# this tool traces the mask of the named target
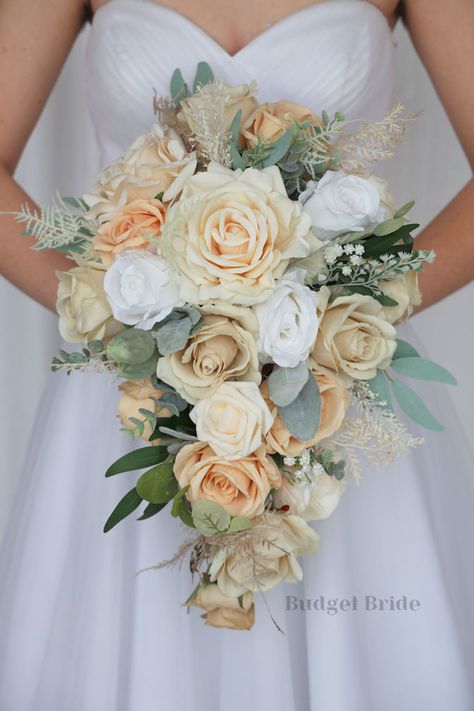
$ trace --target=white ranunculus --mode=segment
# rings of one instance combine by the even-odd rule
[[[284,276],[271,296],[264,302],[254,307],[259,323],[259,338],[257,344],[263,360],[268,359],[283,367],[295,367],[302,361],[306,360],[317,335],[319,321],[317,313],[318,299],[317,294],[304,284],[305,272],[301,269],[295,269]]]
[[[104,282],[104,288],[115,318],[122,323],[136,326],[143,329],[150,329],[156,323],[164,319],[174,308],[183,304],[178,295],[178,288],[174,272],[170,268],[167,263],[160,255],[140,249],[138,250],[127,250],[117,255],[116,259],[106,274]]]
[[[311,217],[313,229],[318,237],[327,236],[348,231],[360,231],[372,228],[392,216],[393,212],[390,208],[390,199],[388,195],[385,182],[373,176],[366,178],[359,176],[346,174],[342,171],[327,171],[318,183],[312,183],[300,197],[300,201],[303,205],[303,210]]]
[[[259,390],[257,383],[241,381],[243,382],[224,382],[215,393],[208,398],[199,401],[190,414],[191,419],[195,422],[197,436],[200,441],[208,443],[216,454],[227,460],[242,459],[256,450],[262,444],[262,436],[267,433],[273,423],[273,417]]]

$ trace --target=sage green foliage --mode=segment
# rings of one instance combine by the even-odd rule
[[[191,511],[191,507],[186,498],[186,494],[189,489],[189,485],[180,489],[175,495],[173,499],[171,512],[172,516],[180,518],[183,523],[188,526],[194,528],[194,523]]]
[[[321,398],[318,384],[312,373],[309,373],[307,381],[297,396],[289,405],[278,408],[279,413],[287,429],[293,436],[302,441],[307,441],[313,438],[319,427],[321,411]]]
[[[159,352],[162,356],[177,352],[185,348],[187,342],[191,335],[197,332],[201,319],[201,314],[196,308],[183,306],[175,309],[164,319],[153,327],[152,336],[155,340],[157,344]]]
[[[153,354],[155,350],[155,343],[153,338],[150,333],[141,329],[129,328],[120,332],[111,339],[107,346],[107,354],[110,360],[120,364],[127,364],[133,365],[140,364],[148,360]]]
[[[197,530],[204,536],[211,536],[225,533],[230,526],[231,518],[228,512],[221,506],[214,502],[203,499],[193,503],[192,508],[192,516],[193,522]]]
[[[58,355],[53,358],[51,366],[51,371],[56,372],[64,369],[68,376],[75,370],[80,370],[91,363],[94,360],[101,362],[106,362],[107,358],[103,342],[99,340],[92,340],[79,352],[68,352],[62,349],[59,350]]]
[[[153,504],[158,504],[165,503],[171,500],[177,492],[179,487],[173,472],[173,461],[167,459],[141,475],[137,482],[136,487],[138,494],[145,500]]]
[[[183,77],[181,70],[178,68],[173,71],[170,83],[170,95],[178,108],[182,100],[192,95]],[[199,87],[211,82],[214,81],[214,76],[211,68],[207,62],[199,62],[193,83],[193,92],[195,92]]]
[[[368,383],[371,390],[380,402],[385,402],[388,409],[392,409],[392,402],[390,392],[390,387],[395,399],[402,411],[418,424],[430,430],[441,431],[445,429],[430,412],[418,394],[407,383],[399,381],[390,376],[384,370],[379,370],[376,376]],[[441,382],[445,384],[456,385],[457,381],[451,373],[441,366],[430,360],[421,357],[415,348],[402,339],[397,339],[397,347],[393,358],[390,367],[396,373],[415,379]]]
[[[275,365],[267,380],[269,391],[269,397],[277,406],[282,407],[290,405],[298,396],[309,378],[310,372],[305,362],[302,362],[295,367],[291,368],[276,366]]]
[[[326,448],[321,451],[316,453],[314,456],[314,462],[318,463],[322,466],[324,470],[329,476],[334,476],[339,481],[343,479],[345,475],[345,464],[344,460],[336,461],[334,453],[330,448]]]

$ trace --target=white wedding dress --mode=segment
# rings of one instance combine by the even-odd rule
[[[187,533],[166,512],[142,523],[130,518],[105,536],[101,526],[121,496],[133,485],[134,473],[104,479],[105,468],[131,446],[114,416],[118,396],[114,379],[91,373],[51,377],[30,447],[25,474],[0,556],[0,711],[271,711],[470,711],[474,708],[473,577],[474,495],[464,447],[441,385],[426,388],[426,401],[448,428],[444,434],[428,435],[426,445],[384,472],[366,471],[360,487],[352,483],[332,518],[315,526],[321,536],[321,553],[304,561],[304,582],[280,587],[267,594],[268,606],[285,633],[277,632],[262,600],[257,596],[257,623],[250,633],[205,628],[195,608],[189,613],[181,605],[193,587],[186,567],[134,574],[172,555]],[[315,112],[340,110],[352,118],[379,118],[391,101],[393,62],[392,36],[383,14],[363,0],[327,0],[295,13],[274,25],[232,57],[188,19],[149,0],[112,0],[95,14],[88,53],[89,99],[104,164],[119,156],[153,122],[152,91],[167,95],[170,74],[178,65],[191,82],[198,60],[208,60],[217,76],[232,83],[258,80],[261,100],[287,99],[309,105]],[[286,594],[305,599],[357,598],[359,611],[287,611]],[[364,595],[416,599],[421,603],[417,611],[364,611]]]

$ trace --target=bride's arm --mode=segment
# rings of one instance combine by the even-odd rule
[[[0,0],[0,211],[18,210],[20,204],[28,201],[33,208],[33,203],[12,177],[23,149],[36,123],[75,39],[84,21],[84,4],[82,0]],[[59,253],[50,252],[36,253],[31,250],[32,239],[20,236],[22,229],[8,216],[0,215],[0,262],[2,275],[35,299],[49,308],[54,309],[57,281],[54,270],[70,268],[71,262]]]
[[[434,2],[430,0],[405,0],[404,7],[405,22],[416,49],[430,76],[472,167],[474,163],[474,86],[472,78],[474,63],[474,0],[452,0],[448,2]],[[438,255],[438,260],[421,274],[420,283],[423,295],[423,308],[432,304],[474,279],[474,182],[472,178],[464,188],[416,239],[417,248],[434,249]],[[432,180],[443,180],[443,175],[437,175]]]

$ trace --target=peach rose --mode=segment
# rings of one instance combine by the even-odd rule
[[[313,125],[321,125],[321,119],[317,116],[307,107],[284,100],[273,103],[266,103],[259,105],[247,119],[246,121],[242,121],[241,133],[246,143],[247,147],[253,147],[257,145],[259,140],[263,143],[269,143],[277,141],[286,131],[290,126],[292,122],[302,123],[309,120]]]
[[[126,249],[146,248],[152,239],[160,236],[166,213],[165,207],[161,201],[157,199],[146,200],[138,199],[129,204],[110,221],[101,224],[97,234],[92,240],[93,248],[99,252],[103,264],[108,267],[113,263],[114,255]]]
[[[197,173],[187,183],[181,199],[170,208],[165,229],[164,253],[180,274],[181,280],[180,296],[187,302],[198,304],[211,303],[217,300],[249,305],[263,301],[270,296],[289,263],[290,258],[308,256],[313,248],[319,246],[310,231],[310,217],[303,213],[298,203],[288,198],[279,169],[275,166],[258,170],[251,168],[241,171],[233,171],[211,162],[207,171]]]
[[[305,449],[312,447],[333,434],[341,427],[349,406],[349,398],[346,384],[335,374],[319,368],[310,361],[312,372],[318,383],[321,396],[321,414],[319,427],[314,437],[308,441],[302,441],[291,435],[285,426],[276,406],[269,398],[267,381],[263,382],[260,387],[263,396],[269,407],[274,419],[272,426],[266,435],[266,448],[269,453],[277,452],[284,456],[300,456]]]
[[[177,455],[174,466],[175,475],[181,488],[190,485],[186,496],[191,503],[203,499],[219,504],[232,516],[242,516],[253,518],[263,512],[266,499],[271,488],[278,488],[281,483],[281,474],[275,462],[267,455],[263,446],[248,456],[240,460],[227,461],[216,455],[210,446],[200,441],[182,448]]]
[[[267,591],[281,582],[299,582],[304,575],[296,556],[313,554],[319,550],[319,537],[302,517],[296,515],[268,512],[254,520],[251,531],[253,556],[243,555],[237,544],[220,545],[217,549],[209,570],[211,581],[216,581],[220,591],[225,595],[232,597],[238,596],[249,591]]]
[[[157,390],[153,387],[149,379],[145,379],[141,381],[131,380],[124,381],[119,387],[121,396],[118,407],[118,416],[122,423],[126,427],[132,427],[133,423],[130,422],[130,418],[144,419],[139,409],[147,409],[154,413],[159,405],[151,398],[158,398],[162,395],[163,391]],[[141,438],[148,441],[152,433],[151,424],[147,421],[145,421],[144,431]],[[159,413],[160,417],[170,416],[171,413],[165,408],[161,408]]]
[[[318,366],[322,366],[338,373],[346,374],[355,379],[368,380],[376,376],[377,368],[383,369],[389,366],[396,347],[396,329],[384,319],[383,307],[370,296],[355,294],[338,297],[329,304],[329,290],[323,286],[319,292],[320,325],[317,337],[311,353],[312,358]]]
[[[253,601],[252,603],[253,596],[251,592],[247,592],[240,596],[240,600],[235,597],[230,597],[222,594],[215,583],[201,584],[191,598],[187,601],[187,605],[201,608],[207,611],[200,616],[205,620],[207,625],[220,628],[225,628],[237,630],[249,630],[253,627],[255,619],[255,611]]]
[[[421,292],[418,286],[418,272],[412,270],[405,273],[398,278],[389,281],[381,282],[379,285],[386,295],[397,301],[398,305],[390,307],[383,307],[383,317],[390,323],[396,323],[405,320],[411,316],[415,306],[419,306],[422,301],[422,297]]]
[[[66,272],[56,272],[59,282],[56,305],[56,309],[59,315],[59,330],[62,337],[65,341],[86,343],[91,340],[108,338],[119,332],[124,327],[112,318],[112,311],[105,294],[103,286],[105,274],[105,270],[87,266],[77,266]]]
[[[244,380],[259,384],[261,378],[255,336],[257,328],[256,318],[250,310],[237,307],[231,304],[216,304],[202,307],[203,318],[199,329],[195,335],[191,337],[183,350],[158,359],[157,374],[160,379],[175,388],[184,399],[193,404],[204,398],[210,397],[225,380]]]

